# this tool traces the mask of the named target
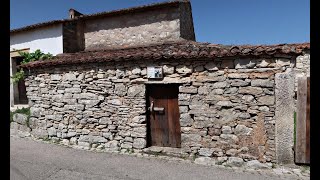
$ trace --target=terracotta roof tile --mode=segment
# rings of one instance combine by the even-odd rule
[[[145,46],[123,48],[121,49],[113,49],[97,50],[85,51],[74,53],[62,54],[55,56],[52,60],[37,61],[22,65],[19,67],[26,68],[33,68],[71,64],[79,64],[93,62],[122,61],[145,59],[145,60],[152,59],[160,60],[169,59],[197,59],[195,58],[204,59],[213,59],[219,57],[258,56],[263,55],[267,55],[271,56],[277,54],[297,55],[301,54],[303,49],[310,49],[310,43],[290,44],[266,45],[249,45],[229,46],[214,44],[204,43],[189,41],[183,41],[179,42],[170,42]]]

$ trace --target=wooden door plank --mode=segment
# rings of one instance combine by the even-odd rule
[[[169,139],[168,128],[169,130],[168,123],[168,113],[164,112],[165,113],[153,112],[155,113],[156,121],[158,121],[159,127],[158,125],[159,131],[158,129],[158,134],[155,135],[159,137],[161,136],[161,146],[165,146],[165,147],[169,146]],[[164,107],[166,112],[166,109],[168,109],[167,105],[168,103],[167,99],[163,98],[164,99],[161,99],[160,98],[155,100],[155,107]]]
[[[298,163],[306,163],[305,155],[306,153],[306,116],[307,106],[306,108],[307,100],[307,78],[305,77],[300,77],[302,78],[298,78],[297,100],[297,110],[296,131],[296,136],[295,157],[295,162]]]
[[[306,146],[305,163],[310,164],[310,77],[308,77],[307,80],[307,96],[306,113]]]
[[[170,146],[173,147],[181,147],[181,136],[180,123],[179,121],[180,117],[178,101],[178,87],[173,87],[171,91],[171,93],[172,93],[170,97],[168,97],[168,114],[170,115],[168,119],[169,125],[169,132]]]

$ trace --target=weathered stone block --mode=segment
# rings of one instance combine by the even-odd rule
[[[254,100],[254,96],[250,95],[245,95],[241,98],[246,102],[252,102]]]
[[[121,144],[121,148],[124,149],[132,149],[133,145],[133,143],[129,142],[125,142]]]
[[[208,157],[212,156],[212,155],[214,151],[213,149],[207,148],[200,148],[200,150],[198,152],[200,156],[203,156]]]
[[[258,87],[273,87],[274,85],[274,84],[271,80],[265,79],[256,79],[251,81],[251,86]]]
[[[165,75],[169,75],[174,73],[174,66],[168,65],[164,65],[163,68],[163,72]]]
[[[230,149],[226,151],[226,155],[229,156],[236,156],[239,151],[235,149]]]
[[[182,113],[187,113],[189,110],[188,106],[179,106],[179,111],[182,115]]]
[[[88,150],[89,149],[91,148],[91,144],[87,142],[78,142],[78,146]]]
[[[258,98],[258,103],[259,101],[260,105],[273,105],[275,101],[274,98],[274,96],[263,96]]]
[[[245,79],[249,77],[249,75],[244,73],[230,73],[229,75],[228,73],[228,78],[233,79]]]
[[[84,110],[84,105],[79,104],[77,105],[66,105],[64,106],[65,112],[67,110],[80,111]]]
[[[70,132],[70,130],[67,134],[67,138],[70,138],[76,136],[78,134],[75,132]]]
[[[144,137],[142,138],[146,137],[146,127],[137,127],[133,128],[133,129],[131,133],[131,137]]]
[[[248,113],[246,112],[242,113],[239,113],[238,117],[241,119],[248,119],[252,116]]]
[[[225,134],[231,134],[232,132],[232,130],[230,126],[222,126],[222,133]]]
[[[119,99],[111,99],[113,100],[108,100],[107,103],[118,106],[122,105],[122,101]]]
[[[19,113],[15,113],[13,116],[13,121],[19,123],[17,124],[26,125],[28,120],[28,116],[24,114]]]
[[[78,102],[79,104],[83,104],[86,105],[86,108],[95,106],[96,105],[101,101],[99,100],[85,100],[79,99]]]
[[[214,165],[215,163],[214,159],[207,157],[199,157],[197,158],[196,158],[194,162],[195,164],[206,165]]]
[[[95,95],[97,94],[86,92],[88,93],[75,94],[74,93],[73,98],[84,99],[93,100],[97,100],[98,99],[98,95]]]
[[[48,138],[48,131],[44,129],[36,128],[37,129],[32,129],[31,134],[38,138],[44,139]]]
[[[220,88],[224,88],[229,84],[226,82],[217,82],[213,84],[211,85],[213,86],[209,86],[214,89]]]
[[[199,91],[198,90],[197,88],[192,86],[191,87],[187,87],[181,86],[179,88],[179,92],[182,93],[191,94],[195,94]]]
[[[30,110],[30,116],[33,117],[40,117],[41,114],[40,114],[42,110],[42,109],[34,107],[31,107]]]
[[[140,67],[134,67],[131,72],[132,72],[133,75],[138,75],[142,72],[141,71]]]
[[[62,121],[63,119],[63,115],[57,114],[53,115],[45,115],[45,117],[47,120]]]
[[[191,96],[190,94],[178,94],[178,97],[179,101],[189,101]]]
[[[236,143],[237,142],[239,141],[238,137],[236,135],[230,134],[221,134],[220,137],[221,139]]]
[[[226,107],[233,107],[233,103],[230,101],[220,101],[216,104],[219,106]]]
[[[201,140],[201,136],[198,134],[181,134],[181,142],[186,142],[184,143],[193,142],[200,142]]]
[[[105,147],[112,151],[118,151],[119,149],[119,145],[118,147],[119,142],[115,140],[111,140],[113,141],[110,141],[106,143],[105,142]]]
[[[126,86],[122,84],[117,84],[119,83],[115,84],[115,88],[114,91],[116,95],[121,96],[125,96],[127,92]]]
[[[185,113],[183,114],[181,114],[180,117],[180,123],[181,127],[191,126],[193,124],[193,120],[189,114]]]
[[[231,86],[237,86],[235,87],[244,86],[250,85],[248,84],[250,83],[242,80],[236,79],[238,80],[232,80],[231,82]]]
[[[219,129],[211,127],[212,128],[208,128],[208,135],[213,136],[220,136],[221,132],[221,129]]]
[[[234,167],[239,167],[243,166],[244,162],[242,158],[234,157],[229,157],[229,158],[226,163],[228,165]]]
[[[145,89],[144,85],[135,85],[131,87],[128,89],[128,96],[137,97],[141,96],[140,97],[145,95]]]
[[[51,76],[50,74],[50,79],[53,81],[58,81],[62,79],[62,76],[58,74],[52,74]]]
[[[85,135],[81,135],[78,140],[78,142],[82,142],[95,143],[104,143],[108,141],[103,137],[99,136]]]
[[[246,164],[246,165],[248,168],[257,169],[267,169],[272,168],[268,166],[268,165],[260,163],[258,160],[250,160],[252,161],[248,161]]]
[[[276,65],[277,67],[290,66],[290,59],[279,58],[281,59],[276,59]]]
[[[146,140],[142,138],[135,138],[133,141],[133,147],[137,149],[142,149],[146,147]]]
[[[209,93],[208,88],[205,86],[200,86],[198,89],[198,94],[201,95],[205,95]]]
[[[184,75],[189,74],[193,72],[193,70],[192,66],[181,65],[177,65],[179,66],[176,66],[176,70],[179,74],[183,74]]]
[[[62,81],[76,81],[77,79],[75,74],[71,73],[66,73],[67,74],[64,74],[62,79],[64,80]]]
[[[244,125],[237,125],[235,129],[234,128],[234,133],[237,135],[249,135],[251,133],[252,129],[253,128],[249,128]]]
[[[50,128],[48,128],[48,135],[51,136],[56,136],[57,135],[57,131],[56,128],[52,127]]]
[[[243,94],[259,95],[260,94],[263,92],[263,89],[259,87],[253,87],[247,86],[249,87],[240,87],[238,91],[238,93]]]
[[[79,88],[66,88],[65,91],[65,93],[81,93],[81,89]]]

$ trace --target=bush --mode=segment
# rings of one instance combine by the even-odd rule
[[[12,77],[11,75],[12,82],[15,84],[16,84],[22,79],[24,79],[24,75],[25,77],[24,72],[25,71],[21,70],[20,71],[15,73],[15,75],[14,73]]]
[[[38,49],[35,52],[31,53],[23,52],[19,52],[19,53],[23,58],[23,60],[21,64],[25,64],[31,62],[39,60],[43,60],[50,59],[53,57],[52,54],[48,53],[46,54],[42,52]]]
[[[19,52],[19,53],[23,58],[23,62],[22,60],[21,64],[25,64],[31,62],[41,60],[45,60],[50,59],[54,56],[52,54],[48,53],[47,54],[42,52],[38,49],[35,52],[31,53],[23,52]],[[25,75],[23,70],[22,69],[11,76],[11,78],[14,84],[18,83],[21,79],[24,79]]]

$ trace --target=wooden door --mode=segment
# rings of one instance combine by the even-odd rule
[[[295,163],[300,164],[310,164],[310,78],[308,77],[299,77],[298,80],[297,102],[297,107],[296,130],[295,155]]]
[[[18,84],[19,101],[19,104],[28,104],[28,98],[27,100],[26,89],[25,82],[23,79],[19,81]]]
[[[179,118],[180,118],[178,102],[178,85],[147,85],[147,99],[148,133],[148,146],[178,147],[181,147],[181,138]]]

